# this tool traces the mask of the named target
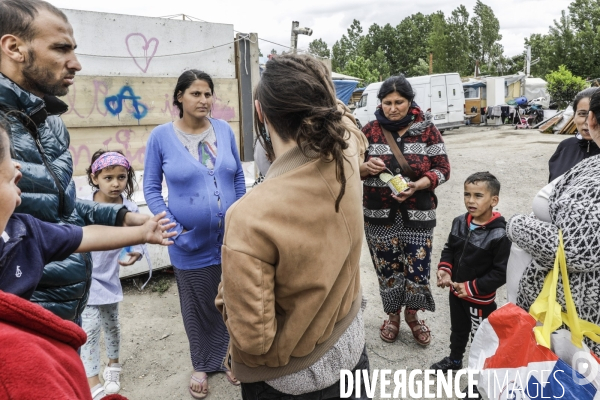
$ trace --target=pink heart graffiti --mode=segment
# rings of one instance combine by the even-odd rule
[[[128,51],[135,63],[142,72],[146,73],[149,67],[150,63],[154,56],[157,50],[159,44],[159,40],[157,38],[153,37],[148,40],[143,34],[139,33],[132,33],[127,36],[125,40]],[[145,66],[143,67],[139,64],[137,60],[136,55],[134,55],[130,46],[130,39],[137,36],[143,40],[143,44],[141,47],[144,52],[143,58],[145,59]],[[140,48],[135,46],[137,40],[134,40],[133,47],[134,50],[138,50]],[[151,54],[148,53],[152,43],[154,43],[153,49],[151,50]]]

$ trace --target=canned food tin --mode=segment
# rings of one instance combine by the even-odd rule
[[[398,195],[402,192],[409,190],[408,184],[406,180],[403,176],[399,174],[394,176],[388,173],[380,173],[380,179],[388,185],[394,194],[394,195]]]

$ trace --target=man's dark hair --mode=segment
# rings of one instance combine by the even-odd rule
[[[478,172],[471,175],[465,180],[465,184],[475,184],[479,182],[485,182],[492,196],[498,196],[500,191],[501,185],[498,179],[493,175],[487,171],[483,172]]]
[[[35,37],[36,33],[33,24],[34,19],[38,14],[40,10],[46,10],[60,17],[68,22],[67,16],[62,11],[46,1],[40,0],[0,0],[0,38],[5,35],[10,34],[18,37],[25,41],[30,41]]]

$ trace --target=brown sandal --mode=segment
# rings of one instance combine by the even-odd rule
[[[409,321],[405,319],[406,323],[408,324],[411,329],[412,334],[416,342],[422,346],[426,346],[430,344],[431,338],[431,332],[427,325],[426,326],[423,320],[419,320]],[[425,339],[421,339],[421,336],[425,336]]]
[[[384,320],[383,324],[380,329],[380,337],[384,342],[392,343],[396,341],[399,331],[399,321],[393,321],[389,319],[388,320]]]

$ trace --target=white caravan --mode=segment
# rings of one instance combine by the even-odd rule
[[[448,73],[407,78],[416,94],[414,100],[423,111],[430,111],[433,117],[433,122],[440,131],[458,127],[464,125],[464,109],[465,101],[462,83],[458,73]],[[377,97],[382,81],[368,85],[364,91],[353,113],[361,127],[375,119],[374,113],[380,102]]]

